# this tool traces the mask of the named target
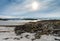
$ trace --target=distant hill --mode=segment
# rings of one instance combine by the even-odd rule
[[[0,20],[5,21],[9,19],[4,19],[0,18]]]
[[[24,18],[21,20],[38,20],[35,18]]]
[[[6,20],[4,21],[9,20],[38,20],[34,18],[0,18],[0,20]]]
[[[0,20],[5,20],[3,21],[10,20],[60,20],[60,18],[0,18]]]

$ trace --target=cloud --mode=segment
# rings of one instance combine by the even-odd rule
[[[26,13],[24,12],[29,12],[31,10],[30,6],[31,8],[31,4],[27,3],[26,2],[28,1],[24,2],[24,4],[17,4],[13,5],[13,4],[9,6],[7,6],[9,7],[5,9],[3,13],[8,15],[9,14],[13,15],[16,14],[16,15]]]
[[[0,15],[0,18],[17,18],[19,17],[8,16]]]
[[[0,16],[2,13],[3,17],[4,15],[9,16],[14,16],[27,17],[32,17],[30,16],[34,17],[50,17],[48,16],[52,17],[56,17],[55,16],[59,17],[60,16],[59,12],[60,14],[60,8],[59,10],[60,6],[59,3],[60,5],[60,1],[58,0],[8,0],[6,1],[7,0],[3,1],[0,3],[1,4],[0,7],[1,5],[0,9],[1,7],[0,12]],[[35,11],[34,12],[31,8],[32,1],[33,2],[36,1],[39,3],[39,9]],[[4,6],[1,6],[2,5]],[[56,13],[55,14],[55,12],[56,12]],[[45,16],[45,15],[46,15],[47,16]]]

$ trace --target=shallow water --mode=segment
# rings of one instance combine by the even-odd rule
[[[7,25],[22,25],[28,22],[35,22],[40,20],[10,20],[8,21],[0,21],[0,25],[4,25],[2,26]]]

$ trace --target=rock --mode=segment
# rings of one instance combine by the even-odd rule
[[[30,40],[33,40],[31,41],[37,40],[35,38]]]
[[[55,38],[55,40],[59,40],[60,41],[60,39]]]
[[[16,38],[15,36],[14,40],[17,39],[15,40],[20,40],[20,38]]]
[[[40,39],[41,35],[38,33],[36,34],[35,35],[35,39]]]
[[[56,34],[60,34],[60,30],[58,30],[58,29],[60,29],[60,20],[42,20],[42,21],[38,21],[38,22],[30,22],[23,25],[22,25],[15,27],[15,33],[16,33],[16,35],[21,35],[23,33],[27,32],[27,33],[36,33],[36,35],[35,35],[36,39],[39,39],[41,37],[41,35],[49,35],[49,34],[55,34],[56,33]],[[28,35],[24,37],[28,37]],[[56,30],[57,29],[57,30]]]
[[[29,37],[28,36],[30,35],[26,35],[25,37],[29,39]]]
[[[4,40],[8,40],[10,38],[4,38]]]
[[[22,39],[24,37],[21,36],[20,38]]]

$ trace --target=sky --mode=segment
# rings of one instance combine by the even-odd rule
[[[57,17],[59,18],[60,16],[60,0],[0,0],[0,17],[5,18],[12,18],[16,17],[23,18],[42,18],[42,17],[44,18],[47,17],[45,18],[52,17],[50,18]]]

